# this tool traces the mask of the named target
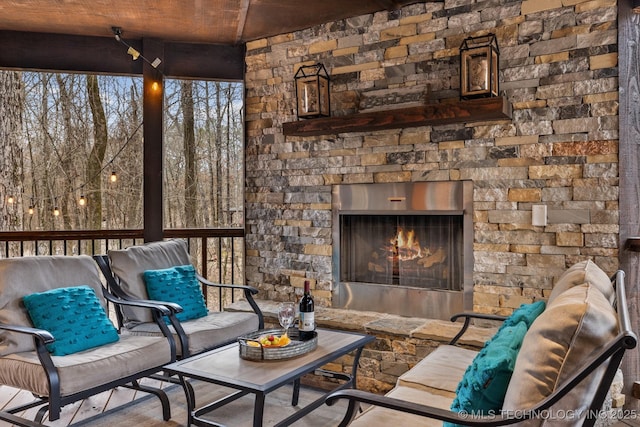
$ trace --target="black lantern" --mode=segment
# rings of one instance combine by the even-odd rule
[[[298,119],[321,117],[326,117],[330,115],[329,76],[323,64],[318,63],[314,65],[301,66],[294,76],[296,88],[297,112]]]
[[[493,33],[483,36],[466,38],[463,42],[460,48],[461,74],[460,72],[461,99],[467,99],[485,97],[494,97],[499,95],[498,63],[499,61],[499,50],[496,37]]]

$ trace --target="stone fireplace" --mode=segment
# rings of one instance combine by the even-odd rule
[[[368,310],[410,316],[448,319],[452,314],[472,308],[472,273],[473,261],[472,232],[472,183],[468,181],[444,182],[391,183],[371,184],[336,185],[332,192],[333,251],[333,273],[334,291],[332,300],[334,307],[361,310]]]
[[[387,290],[429,294],[437,308],[458,305],[478,312],[508,315],[521,304],[547,297],[558,275],[577,262],[589,258],[611,274],[619,265],[618,79],[616,7],[596,2],[499,1],[495,2],[421,2],[395,10],[359,16],[326,25],[246,43],[246,205],[246,281],[260,290],[260,299],[295,300],[302,292],[303,280],[310,280],[318,307],[354,306],[367,300],[366,309],[374,306],[370,299],[395,300]],[[359,224],[354,211],[337,221],[335,191],[380,185],[384,188],[472,182],[471,207],[447,207],[454,218],[464,211],[463,228],[471,234],[472,257],[463,254],[469,246],[463,237],[462,291],[453,271],[456,265],[414,269],[418,274],[401,275],[400,263],[379,263],[392,239],[400,239],[398,230],[378,232],[379,224]],[[500,95],[513,108],[510,118],[484,117],[482,111],[460,110],[459,47],[465,38],[495,32],[500,46]],[[294,74],[302,64],[322,62],[331,76],[331,120],[347,117],[356,127],[339,126],[303,135],[284,132],[287,125],[295,121]],[[377,273],[370,284],[360,273],[344,276],[341,235],[335,234],[341,220],[344,228],[373,228],[367,233],[380,239],[361,250],[367,258],[348,260],[368,265]],[[396,111],[417,106],[433,107],[432,122],[423,125],[394,127],[379,119],[377,128],[369,125],[373,113],[410,120],[413,116]],[[421,223],[423,213],[397,213],[402,201],[393,201],[379,213],[393,213],[386,220],[407,235],[406,220],[412,228],[442,228],[442,224]],[[442,317],[411,305],[423,299],[407,295],[398,310],[407,316]],[[440,248],[415,229],[420,246],[435,255]],[[443,105],[462,114],[458,122],[443,120]],[[364,203],[379,192],[352,191],[355,202]],[[546,214],[542,221],[532,221],[532,212],[542,206]],[[304,124],[311,128],[326,119],[313,119]],[[423,257],[423,264],[435,260]]]

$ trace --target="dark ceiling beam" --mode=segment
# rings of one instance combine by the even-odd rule
[[[163,64],[165,76],[179,78],[179,77],[190,78],[232,81],[244,81],[244,61],[245,49],[244,45],[222,45],[178,43],[165,43]]]
[[[5,31],[0,31],[0,69],[10,69],[92,73],[122,75],[142,75],[142,60],[133,61],[125,46],[117,42],[114,37],[95,37],[40,33]],[[161,58],[165,75],[170,77],[196,79],[234,80],[241,81],[244,75],[244,46],[174,43],[164,43],[165,58]],[[127,40],[125,41],[146,56],[142,48],[142,40]]]
[[[142,68],[141,62],[134,62],[126,52],[126,48],[113,38],[72,36],[68,35],[24,32],[0,31],[0,68],[5,68],[29,70],[119,74],[142,74]],[[130,42],[136,49],[141,50],[140,43]]]

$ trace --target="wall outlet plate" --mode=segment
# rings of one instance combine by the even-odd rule
[[[547,226],[547,205],[532,205],[532,225],[537,226]]]

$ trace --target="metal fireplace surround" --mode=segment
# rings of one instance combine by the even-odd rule
[[[333,248],[332,261],[334,290],[332,301],[333,307],[364,311],[372,311],[406,316],[439,319],[448,319],[452,314],[472,308],[473,234],[473,185],[471,181],[446,181],[440,182],[392,183],[335,185],[332,192]],[[428,284],[429,278],[424,277],[425,287],[416,282],[407,284],[397,283],[378,283],[344,280],[345,272],[341,272],[344,262],[342,229],[352,216],[386,216],[402,218],[406,216],[417,218],[430,216],[444,218],[451,216],[456,224],[462,224],[462,243],[455,248],[456,268],[463,271],[454,271],[458,283],[453,286],[432,286]],[[462,257],[458,252],[460,247],[462,251]]]

